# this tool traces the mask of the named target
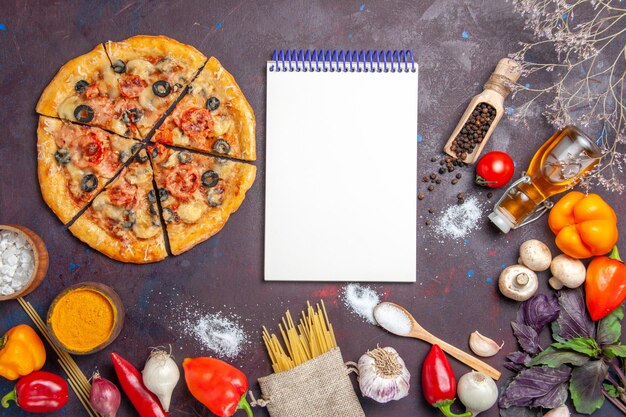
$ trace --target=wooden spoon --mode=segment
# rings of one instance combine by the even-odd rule
[[[395,335],[406,337],[410,337],[425,341],[431,344],[437,344],[444,351],[463,363],[474,369],[487,375],[496,380],[500,379],[501,373],[497,370],[486,363],[436,337],[424,329],[406,309],[394,303],[388,302],[384,302],[377,305],[374,311],[374,316],[379,325]],[[399,314],[404,314],[408,320],[407,323],[403,321],[401,316],[393,320],[386,320],[382,319],[382,309],[397,309]]]

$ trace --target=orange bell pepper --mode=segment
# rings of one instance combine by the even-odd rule
[[[15,380],[22,376],[25,376],[42,368],[46,359],[46,351],[43,342],[34,330],[29,325],[21,324],[12,328],[0,338],[0,376],[10,380]]]
[[[577,191],[572,191],[559,200],[550,211],[548,222],[550,229],[556,234],[556,245],[564,253],[574,258],[580,259],[603,255],[611,251],[618,239],[617,217],[613,209],[597,194],[590,194],[586,195]]]

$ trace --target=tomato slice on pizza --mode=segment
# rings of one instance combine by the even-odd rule
[[[197,74],[206,61],[206,57],[193,47],[163,36],[136,36],[119,42],[108,41],[105,45],[106,51],[111,61],[113,71],[118,75],[118,97],[117,103],[123,122],[137,129],[142,137],[146,137],[159,119]]]
[[[141,149],[134,157],[135,158],[93,201],[91,205],[69,228],[74,235],[95,249],[114,259],[125,262],[140,263],[154,262],[164,259],[167,255],[164,243],[163,232],[157,207],[150,203],[153,186],[153,172],[145,149]]]
[[[156,145],[150,148],[155,174],[155,181],[159,191],[151,196],[152,202],[156,203],[158,198],[163,211],[163,219],[166,223],[167,233],[172,254],[180,254],[212,236],[221,230],[231,214],[237,210],[244,199],[247,191],[254,181],[256,169],[253,165],[198,154],[183,150],[175,150],[160,145]]]
[[[110,133],[98,128],[67,123],[55,118],[40,116],[38,126],[38,175],[43,198],[63,223],[69,222],[105,185],[121,168],[124,163],[140,145],[139,142]]]
[[[255,117],[252,109],[232,75],[225,70],[216,58],[211,57],[196,79],[192,83],[189,91],[176,106],[171,115],[169,115],[158,129],[152,139],[155,142],[174,145],[206,152],[216,155],[251,161],[256,159],[255,138]]]

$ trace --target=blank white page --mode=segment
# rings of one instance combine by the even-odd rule
[[[268,64],[267,79],[265,261],[265,279],[284,281],[353,281],[412,282],[416,280],[416,233],[418,72],[270,72],[273,61]]]

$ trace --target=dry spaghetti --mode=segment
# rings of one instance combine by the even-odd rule
[[[295,324],[289,311],[285,314],[279,327],[285,349],[275,334],[270,334],[264,325],[263,330],[263,339],[272,363],[273,370],[277,373],[291,369],[307,361],[323,354],[336,347],[336,341],[332,326],[329,321],[323,300],[321,304],[317,304],[315,310],[307,301],[308,309],[302,312],[302,316],[297,326]]]

